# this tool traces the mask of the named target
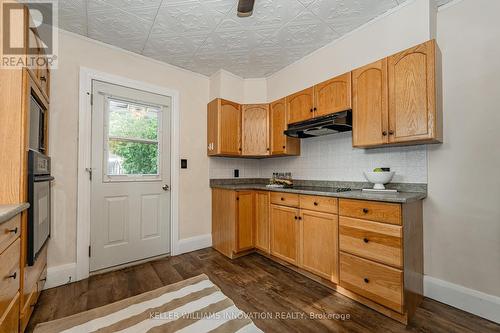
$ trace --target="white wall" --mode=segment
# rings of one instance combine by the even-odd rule
[[[482,0],[465,0],[438,12],[438,41],[443,57],[444,131],[444,144],[429,149],[428,187],[429,196],[424,205],[425,272],[434,277],[493,295],[500,296],[500,96],[500,21],[497,16],[500,11],[500,1]]]
[[[209,96],[210,100],[217,98],[221,98],[233,101],[237,103],[245,104],[262,103],[267,103],[267,79],[263,78],[251,79],[244,79],[236,75],[224,70],[219,70],[210,77],[210,87]]]
[[[76,228],[78,123],[79,71],[81,66],[180,91],[180,157],[188,159],[188,169],[181,169],[180,175],[179,212],[179,231],[181,239],[211,233],[210,214],[210,190],[208,184],[208,159],[205,148],[206,142],[206,106],[209,96],[209,81],[207,77],[152,60],[69,33],[61,31],[59,35],[59,68],[52,72],[51,92],[50,137],[50,153],[53,165],[53,173],[56,179],[53,189],[53,221],[52,238],[49,248],[48,263],[49,267],[70,263],[76,261]]]

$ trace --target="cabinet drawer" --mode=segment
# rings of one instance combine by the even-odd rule
[[[0,313],[0,318],[4,318],[0,323],[0,332],[19,332],[19,310],[20,312],[19,305],[19,293],[16,293],[15,297],[9,305],[8,310],[7,308],[5,315]]]
[[[0,255],[20,234],[20,227],[21,215],[19,214],[8,221],[0,225]]]
[[[15,242],[4,251],[0,256],[0,318],[6,310],[11,302],[19,291],[20,272],[20,239],[18,238]]]
[[[331,197],[318,196],[304,195],[300,195],[300,208],[303,209],[327,213],[336,214],[338,213],[338,202],[337,198]]]
[[[24,282],[22,299],[21,306],[26,309],[27,301],[32,293],[37,291],[38,282],[43,271],[46,266],[47,260],[47,252],[48,244],[45,244],[41,250],[33,266],[26,266],[24,270]]]
[[[341,252],[340,257],[340,285],[347,289],[400,313],[403,313],[403,272],[400,270]]]
[[[364,258],[373,260],[390,265],[401,268],[403,264],[402,235],[402,227],[388,224],[368,221],[344,217],[340,217],[339,222],[339,234],[340,250],[357,255]]]
[[[280,192],[271,192],[271,203],[274,204],[278,205],[294,207],[298,207],[299,205],[299,195],[297,194],[286,193]]]
[[[339,215],[370,220],[375,221],[388,223],[397,225],[401,225],[401,205],[399,204],[359,200],[344,199],[340,199],[339,202],[340,211]]]

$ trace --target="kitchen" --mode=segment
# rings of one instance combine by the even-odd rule
[[[494,41],[498,23],[492,17],[499,4],[491,1],[382,1],[377,6],[361,5],[358,16],[337,2],[293,0],[293,7],[281,7],[280,2],[256,1],[252,16],[236,17],[236,1],[148,3],[139,12],[136,5],[103,0],[100,7],[90,0],[82,7],[76,2],[59,1],[58,64],[49,70],[2,71],[2,100],[17,102],[2,105],[0,140],[4,153],[1,158],[1,204],[13,204],[0,225],[9,239],[0,248],[0,262],[19,248],[19,261],[9,261],[8,282],[0,309],[0,327],[7,332],[50,332],[88,324],[119,307],[188,286],[208,286],[195,297],[217,300],[207,305],[207,311],[250,315],[244,320],[231,320],[218,328],[237,327],[253,331],[498,331],[498,207],[497,151],[498,133],[497,93],[498,48]],[[35,136],[24,120],[32,93],[45,118],[42,144],[35,148],[51,158],[50,170],[40,170],[40,179],[50,176],[49,239],[34,246],[32,267],[27,242],[33,238],[28,223],[34,201],[29,199],[29,158],[24,149]],[[174,322],[200,331],[213,329],[224,321],[205,317],[194,323],[181,318]],[[135,145],[156,153],[157,159],[126,160]],[[120,21],[132,18],[151,23],[151,32],[120,26]],[[130,132],[127,124],[155,124],[154,131]],[[127,315],[118,322],[109,321],[96,329],[135,321]],[[169,325],[161,315],[140,325]],[[123,38],[123,31],[144,35],[143,39]],[[180,56],[161,45],[175,44]],[[203,8],[208,15],[190,15]],[[202,30],[208,39],[197,42]],[[126,174],[134,168],[144,174]],[[252,48],[246,55],[238,49]]]

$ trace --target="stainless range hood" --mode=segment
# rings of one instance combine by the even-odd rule
[[[347,110],[329,115],[308,120],[301,122],[290,124],[284,134],[291,137],[300,138],[306,138],[319,136],[332,134],[341,132],[352,131],[352,110]]]

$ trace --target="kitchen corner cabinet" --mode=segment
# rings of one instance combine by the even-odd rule
[[[246,250],[253,249],[254,204],[252,191],[237,191],[221,189],[212,189],[212,246],[218,251],[230,258],[234,258],[238,256]]]
[[[266,156],[270,154],[269,129],[269,104],[250,104],[242,106],[242,155],[247,156]]]
[[[207,153],[210,156],[240,156],[242,151],[241,144],[241,105],[233,102],[222,99],[216,99],[208,104],[207,109],[207,140],[208,138]]]
[[[287,128],[287,107],[286,98],[281,99],[271,103],[269,107],[270,129],[270,137],[271,155],[300,155],[300,139],[296,138],[292,138],[285,135],[284,132]]]
[[[435,40],[431,40],[391,56],[388,59],[389,103],[389,143],[422,142],[442,142],[440,93],[436,92],[439,86],[440,70],[439,53]]]

